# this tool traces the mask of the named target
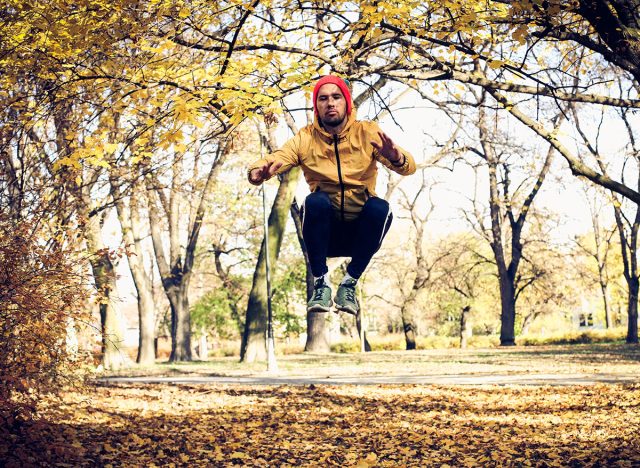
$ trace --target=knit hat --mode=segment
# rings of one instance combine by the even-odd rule
[[[314,87],[313,92],[313,101],[314,113],[317,114],[317,109],[316,105],[318,93],[321,87],[326,84],[333,84],[337,85],[345,98],[347,105],[347,115],[350,115],[352,108],[352,100],[350,92],[348,87],[344,80],[336,76],[332,75],[325,75],[318,80]]]

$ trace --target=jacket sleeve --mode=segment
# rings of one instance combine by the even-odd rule
[[[250,181],[250,174],[253,169],[259,168],[268,162],[281,162],[282,166],[278,170],[276,174],[281,174],[300,164],[300,150],[302,146],[303,138],[302,132],[299,132],[289,140],[279,149],[268,155],[264,158],[258,160],[249,165],[247,173],[247,176]]]
[[[416,172],[416,164],[414,159],[410,152],[402,148],[394,142],[395,146],[401,155],[399,162],[395,164],[390,161],[380,154],[378,152],[375,148],[372,149],[375,159],[382,164],[391,170],[401,175],[410,175]],[[373,141],[375,141],[380,144],[381,142],[378,133],[382,131],[376,122],[369,122],[369,126],[368,133]]]

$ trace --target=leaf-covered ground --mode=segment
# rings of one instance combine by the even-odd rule
[[[8,465],[79,466],[493,466],[640,466],[640,384],[551,387],[445,386],[242,386],[200,385],[196,386],[142,385],[99,386],[64,394],[61,401],[46,401],[44,412],[48,422],[23,426],[17,435],[0,443],[0,457]]]

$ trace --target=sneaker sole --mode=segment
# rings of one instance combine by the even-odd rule
[[[323,313],[329,312],[331,309],[332,304],[326,307],[319,304],[314,304],[316,305],[309,306],[307,309],[308,312]]]
[[[347,313],[351,315],[357,316],[359,311],[359,309],[355,310],[351,308],[339,305],[336,302],[336,307],[337,311],[342,311]]]

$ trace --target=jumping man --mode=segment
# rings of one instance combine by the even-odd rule
[[[417,169],[412,155],[396,145],[374,122],[356,120],[350,92],[345,82],[337,76],[327,75],[318,80],[313,90],[314,122],[301,130],[280,149],[251,165],[248,172],[249,182],[257,186],[275,175],[300,165],[312,193],[306,197],[302,210],[303,237],[306,245],[314,281],[314,293],[308,303],[308,312],[328,312],[333,304],[328,278],[327,257],[352,257],[345,276],[341,281],[334,299],[337,309],[356,315],[360,309],[355,292],[357,282],[381,244],[391,224],[392,216],[388,202],[376,196],[377,162],[402,175],[410,175]]]

